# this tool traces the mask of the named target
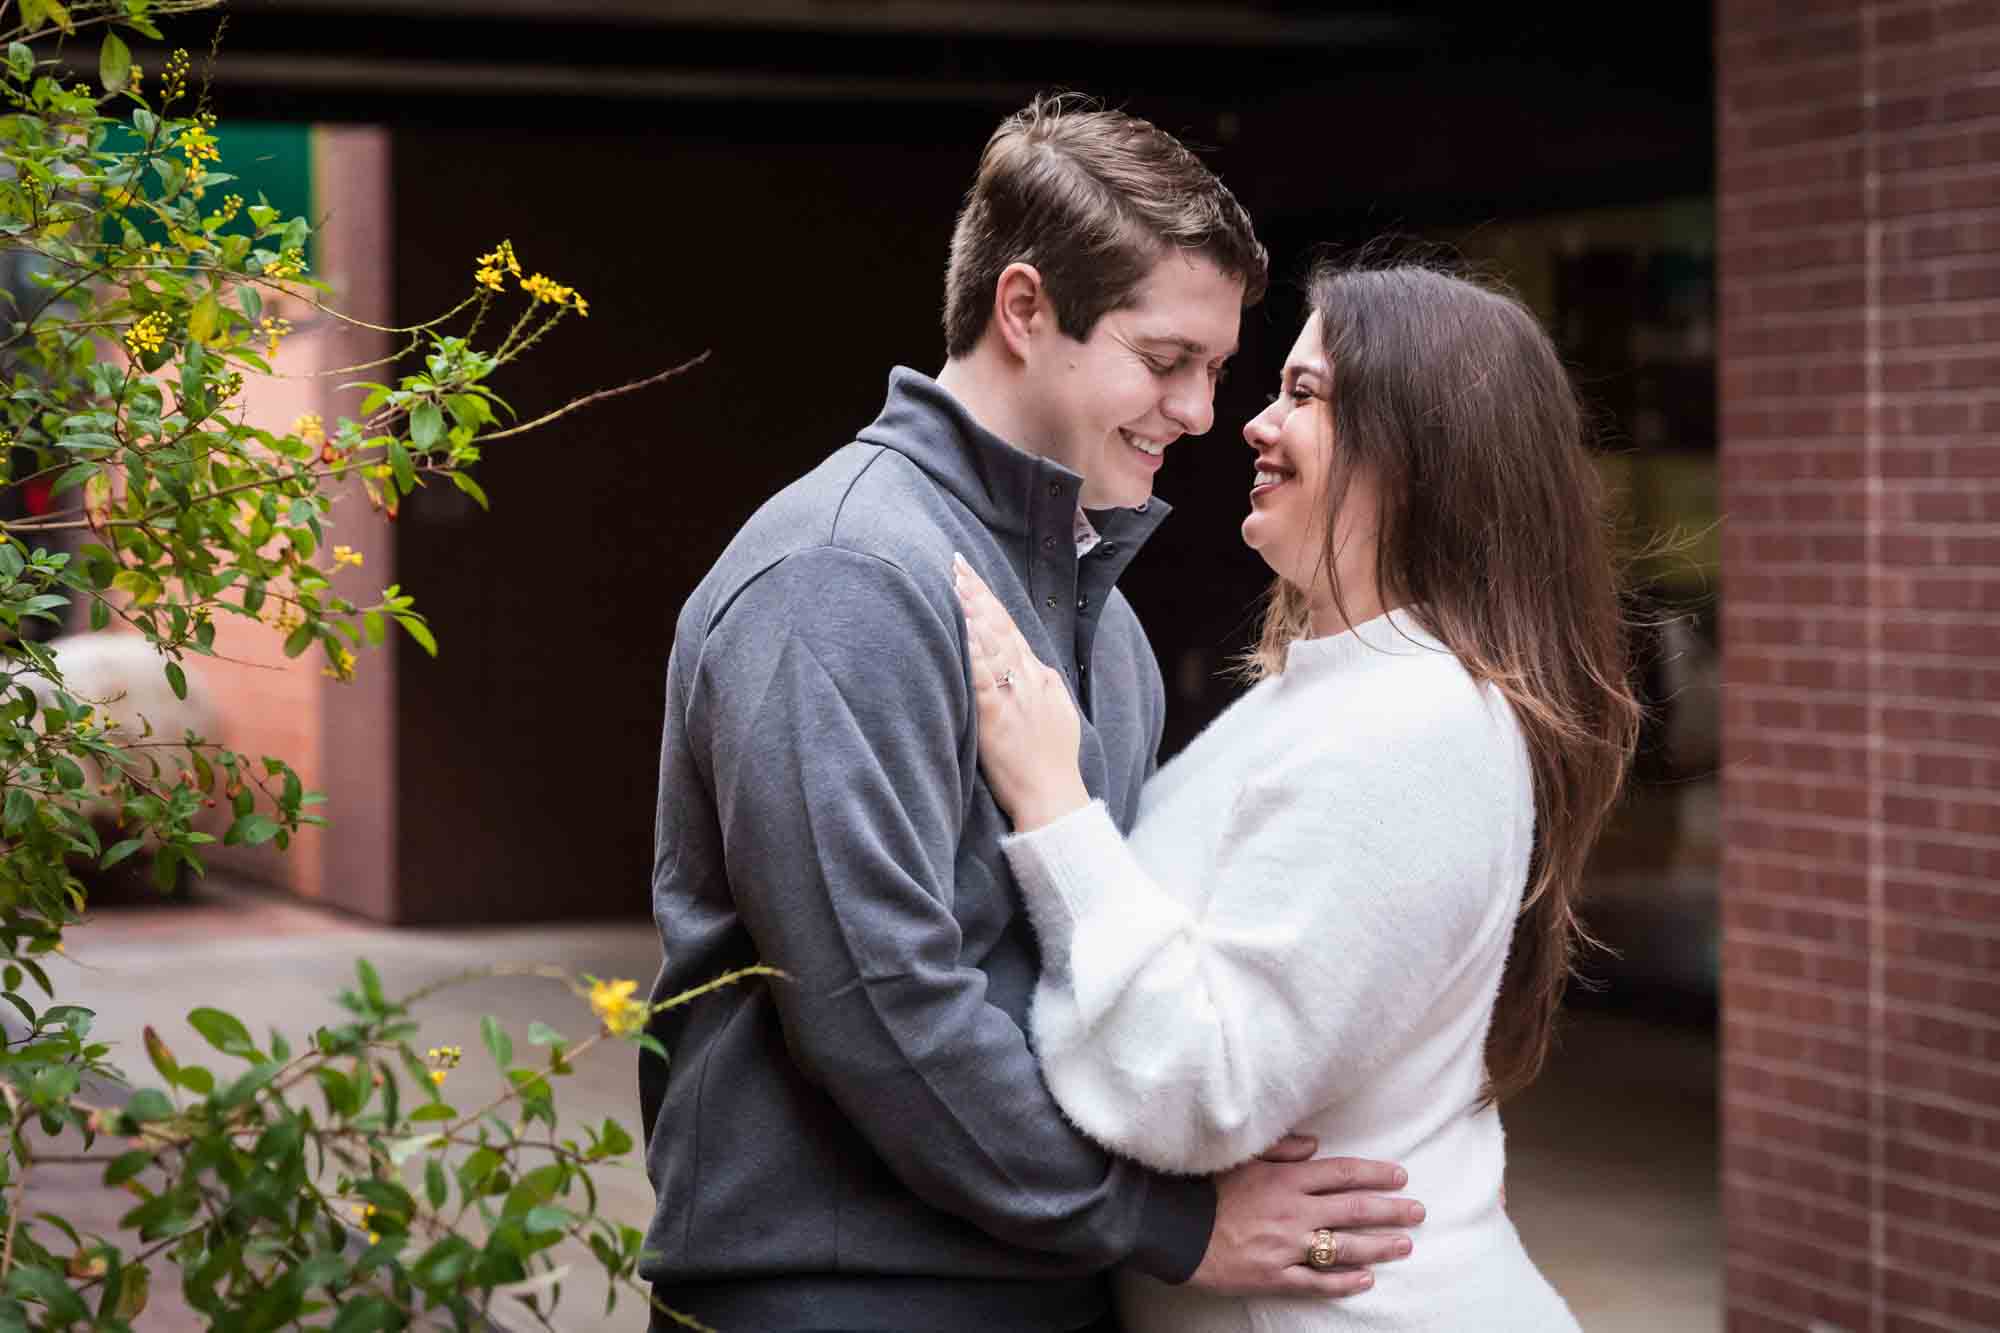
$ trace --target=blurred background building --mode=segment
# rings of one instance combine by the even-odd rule
[[[2000,7],[1940,0],[1738,0],[1652,8],[1623,25],[1435,4],[980,2],[964,0],[237,0],[214,73],[230,170],[326,222],[317,264],[344,311],[399,326],[434,316],[469,293],[475,256],[501,238],[593,304],[499,388],[525,416],[712,350],[689,377],[567,418],[483,465],[491,518],[456,491],[425,491],[389,526],[356,504],[339,538],[367,552],[366,582],[409,584],[445,645],[435,663],[400,640],[345,686],[306,672],[224,668],[238,744],[295,756],[339,823],[292,856],[238,865],[372,921],[425,924],[645,917],[663,671],[678,606],[742,519],[873,417],[891,364],[937,369],[942,276],[952,215],[992,125],[1038,89],[1077,88],[1147,116],[1197,145],[1255,215],[1276,263],[1273,297],[1251,313],[1212,436],[1178,445],[1159,485],[1178,515],[1125,582],[1167,669],[1174,749],[1232,697],[1223,669],[1245,642],[1264,567],[1235,537],[1248,478],[1237,426],[1255,412],[1300,318],[1297,282],[1315,245],[1351,249],[1383,236],[1442,246],[1515,285],[1555,332],[1599,421],[1600,455],[1648,620],[1640,683],[1656,707],[1631,797],[1598,860],[1592,918],[1620,955],[1593,959],[1594,999],[1718,1031],[1729,1328],[1879,1330],[2000,1328],[2000,496]],[[286,369],[306,373],[389,354],[393,342],[301,311]],[[293,380],[262,411],[339,413],[333,381]]]

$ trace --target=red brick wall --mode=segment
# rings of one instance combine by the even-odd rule
[[[1725,578],[1724,1169],[1729,1329],[2000,1329],[2000,3],[1721,0],[1717,22]]]

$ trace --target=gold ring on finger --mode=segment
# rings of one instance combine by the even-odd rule
[[[1317,1270],[1327,1270],[1337,1266],[1338,1252],[1337,1234],[1332,1229],[1320,1228],[1313,1232],[1306,1256],[1308,1265]]]

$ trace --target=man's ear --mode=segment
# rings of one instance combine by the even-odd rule
[[[1023,363],[1029,358],[1031,341],[1040,324],[1050,318],[1041,277],[1034,265],[1016,261],[1005,268],[997,281],[992,325],[1010,355]]]

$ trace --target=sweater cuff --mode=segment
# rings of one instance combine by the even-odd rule
[[[1000,842],[1025,896],[1033,920],[1046,945],[1066,942],[1092,899],[1102,889],[1126,878],[1128,850],[1103,801],[1096,800],[1038,829],[1005,837]]]
[[[1130,1260],[1133,1267],[1163,1282],[1178,1285],[1188,1280],[1200,1265],[1210,1242],[1217,1208],[1217,1190],[1212,1178],[1151,1175],[1140,1235]]]

